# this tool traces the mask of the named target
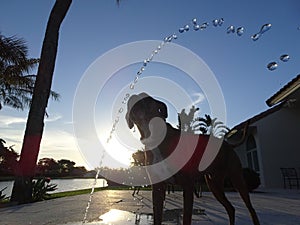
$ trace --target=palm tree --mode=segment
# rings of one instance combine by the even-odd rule
[[[22,110],[26,107],[30,107],[31,99],[33,92],[36,75],[32,75],[28,74],[36,67],[40,60],[33,58],[27,58],[28,49],[24,40],[14,36],[6,37],[0,34],[0,110],[4,106],[8,106],[13,108]],[[59,94],[51,90],[51,97],[56,100],[59,98]]]
[[[54,5],[51,11],[47,25],[41,53],[40,61],[33,91],[32,101],[30,105],[30,109],[26,125],[25,133],[22,146],[20,159],[12,192],[11,201],[20,203],[27,203],[32,201],[32,179],[35,173],[35,169],[40,147],[40,143],[42,138],[44,126],[44,117],[50,94],[55,63],[56,59],[60,27],[70,7],[72,0],[56,0]],[[121,0],[117,0],[118,5]]]
[[[205,134],[211,134],[216,137],[220,137],[221,138],[225,136],[226,134],[230,129],[222,122],[217,120],[217,118],[212,119],[210,115],[206,114],[205,115],[204,117],[197,117],[196,114],[199,109],[194,106],[192,106],[188,114],[185,111],[185,109],[182,109],[181,113],[178,113],[178,119],[179,123],[178,128],[183,131],[186,132]]]
[[[11,202],[16,202],[20,204],[24,203],[28,203],[32,201],[32,180],[35,173],[35,169],[44,128],[44,118],[48,101],[51,91],[51,87],[57,52],[59,32],[60,26],[66,15],[73,0],[56,0],[56,1],[51,11],[47,25],[41,53],[37,76],[35,81],[33,93],[24,136],[18,168],[16,171],[16,175],[11,198]]]

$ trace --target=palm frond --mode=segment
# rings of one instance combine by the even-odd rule
[[[0,57],[1,61],[8,62],[12,62],[16,64],[18,64],[27,58],[28,48],[27,48],[25,40],[21,38],[17,38],[16,36],[6,37],[0,34]]]

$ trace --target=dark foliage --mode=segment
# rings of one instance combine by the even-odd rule
[[[32,201],[34,202],[41,201],[47,199],[47,196],[49,196],[49,192],[55,191],[57,189],[57,185],[55,184],[50,184],[50,178],[46,178],[44,177],[42,178],[38,178],[37,180],[33,180],[32,183]]]

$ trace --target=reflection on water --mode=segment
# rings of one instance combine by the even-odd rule
[[[110,211],[104,214],[99,217],[99,221],[87,222],[83,224],[86,225],[108,225],[106,224],[113,225],[148,225],[153,224],[151,215],[133,213],[126,211],[114,209],[111,209]],[[82,225],[82,222],[79,222],[75,223],[68,223],[64,225]]]
[[[83,224],[84,225],[140,225],[153,225],[153,218],[152,214],[146,214],[134,213],[126,211],[116,209],[112,209],[99,217],[99,221],[87,222]],[[163,221],[162,225],[175,225],[182,224],[182,209],[175,209],[169,210],[164,211]],[[210,225],[212,224],[205,215],[204,210],[198,209],[193,209],[193,218],[192,225]],[[64,225],[82,225],[83,222],[78,222],[76,223],[68,223]]]
[[[119,210],[115,209],[111,209],[110,211],[100,216],[99,218],[101,222],[98,224],[106,224],[125,225],[130,225],[134,224],[139,225],[145,225],[152,224],[152,216],[150,215],[141,214],[137,214],[126,211]]]

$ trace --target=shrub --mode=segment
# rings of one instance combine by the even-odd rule
[[[44,178],[38,178],[37,180],[33,180],[32,183],[32,199],[34,202],[39,201],[45,200],[49,195],[48,191],[49,192],[53,191],[57,189],[57,185],[55,184],[49,184],[51,179],[43,177]]]

